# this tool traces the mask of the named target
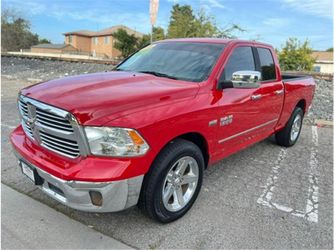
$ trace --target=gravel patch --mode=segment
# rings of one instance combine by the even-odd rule
[[[42,81],[74,75],[91,73],[109,71],[111,70],[113,66],[93,63],[84,63],[60,61],[34,59],[11,57],[2,57],[1,73],[8,78],[17,79],[23,79],[32,82]],[[321,119],[331,121],[333,120],[333,82],[331,81],[320,79],[316,79],[316,83],[317,85],[312,107],[305,119],[306,123],[313,124],[316,119]]]
[[[15,79],[36,80],[40,79],[42,81],[69,76],[99,72],[109,71],[114,67],[110,65],[91,63],[81,63],[75,62],[57,61],[49,60],[33,59],[14,57],[1,57],[1,71],[2,75],[5,75]]]
[[[324,120],[333,121],[333,82],[331,81],[324,80],[320,79],[316,79],[316,92],[313,101],[312,106],[307,116],[307,119],[312,119],[310,120],[314,122],[315,119],[322,119]]]

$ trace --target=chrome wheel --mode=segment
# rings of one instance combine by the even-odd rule
[[[300,114],[297,114],[293,122],[290,134],[290,139],[291,141],[295,141],[297,138],[300,132],[302,122],[302,118]]]
[[[162,198],[164,206],[167,210],[172,212],[176,212],[180,210],[186,206],[191,199],[195,192],[198,183],[199,177],[199,167],[197,162],[194,158],[189,156],[186,156],[179,159],[170,169],[165,179],[162,191]]]

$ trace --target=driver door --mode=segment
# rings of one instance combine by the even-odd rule
[[[222,158],[256,141],[263,135],[268,135],[271,131],[272,126],[267,126],[268,122],[267,117],[261,113],[261,107],[265,104],[261,98],[262,86],[258,88],[243,89],[239,88],[226,88],[222,90],[222,97],[219,102],[219,118],[220,122],[218,132],[218,148]],[[231,80],[233,73],[237,71],[256,71],[255,56],[254,48],[250,46],[239,46],[234,48],[228,58],[221,75],[219,81],[224,80]]]

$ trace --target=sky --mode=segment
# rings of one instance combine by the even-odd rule
[[[158,16],[156,25],[167,29],[172,6],[177,3],[191,5],[196,14],[203,8],[209,15],[214,17],[218,26],[222,28],[227,27],[232,24],[237,24],[243,28],[245,32],[235,34],[242,39],[254,39],[271,44],[279,49],[289,37],[295,37],[303,41],[307,38],[314,50],[324,50],[333,46],[333,0],[327,0],[160,0]],[[30,21],[32,31],[50,40],[54,43],[64,43],[63,33],[78,30],[91,30],[95,31],[110,27],[114,25],[122,24],[143,33],[150,33],[149,0],[22,0],[1,0],[2,9],[7,8],[14,9]]]

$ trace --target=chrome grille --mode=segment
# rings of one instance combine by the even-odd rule
[[[22,123],[23,127],[24,130],[29,137],[33,138],[33,133],[31,128],[29,124],[25,123]]]
[[[21,100],[19,100],[19,107],[22,115],[26,117],[28,117],[28,110],[27,103],[25,103]]]
[[[51,150],[61,152],[61,153],[69,155],[73,157],[77,157],[80,153],[79,146],[77,142],[76,141],[68,140],[54,136],[51,135],[41,131],[40,136],[42,143],[43,146]]]
[[[46,112],[38,108],[36,108],[36,120],[41,124],[45,126],[48,126],[54,129],[62,130],[68,132],[74,132],[72,126],[68,120],[63,118],[56,115],[54,115],[48,112]]]
[[[77,123],[75,118],[68,112],[52,106],[45,104],[24,96],[20,96],[18,103],[19,110],[22,118],[22,127],[27,135],[45,148],[67,157],[75,158],[81,155],[85,155],[87,151],[84,143],[82,143],[82,128]]]

